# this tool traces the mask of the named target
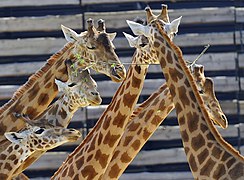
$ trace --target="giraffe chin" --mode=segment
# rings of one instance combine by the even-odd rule
[[[113,66],[113,68],[111,68],[110,75],[112,81],[115,82],[121,82],[125,79],[126,75],[126,71],[124,69],[120,68],[120,71],[116,70]]]
[[[99,97],[98,97],[94,99],[88,99],[89,104],[92,106],[97,106],[101,104],[102,103],[102,99]]]

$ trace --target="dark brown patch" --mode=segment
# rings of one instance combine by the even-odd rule
[[[198,161],[200,164],[201,165],[209,155],[209,151],[206,149],[205,149],[197,156],[198,160]]]
[[[145,140],[147,140],[151,134],[147,129],[144,129],[143,134],[144,141]]]
[[[132,87],[135,88],[140,88],[142,80],[138,78],[136,76],[135,77],[133,73],[132,82]]]
[[[165,68],[166,67],[166,61],[165,58],[163,56],[160,58],[160,66],[161,66],[161,68]],[[158,52],[157,52],[158,53]],[[158,57],[159,57],[159,56]],[[164,75],[165,75],[165,74]],[[166,76],[165,76],[166,77]]]
[[[153,126],[154,125],[157,126],[161,123],[162,119],[160,116],[156,115],[155,115],[152,120],[151,122]]]
[[[103,129],[106,130],[107,130],[110,124],[112,118],[110,118],[112,117],[107,115],[104,119],[105,119],[103,122]]]
[[[141,72],[141,67],[139,65],[135,65],[135,70],[139,75]]]
[[[75,161],[75,162],[77,169],[80,169],[84,164],[84,156],[81,156],[80,158]]]
[[[7,179],[8,177],[8,175],[1,173],[0,174],[0,179]]]
[[[11,163],[6,162],[4,168],[5,169],[9,171],[11,171],[12,167],[10,164]]]
[[[188,154],[190,151],[191,150],[187,147],[184,147],[184,149],[187,156]]]
[[[234,157],[233,157],[229,160],[228,160],[226,164],[228,169],[233,165],[236,161]]]
[[[115,126],[120,127],[118,128],[123,128],[125,123],[126,117],[126,115],[122,115],[119,111],[116,117],[115,116],[112,124]]]
[[[207,131],[208,129],[208,128],[205,124],[201,124],[200,127],[200,128],[203,133]]]
[[[181,135],[182,139],[184,142],[188,142],[189,141],[189,137],[186,131],[186,130],[182,131],[181,130]]]
[[[141,143],[140,144],[140,140],[136,140],[132,143],[131,147],[135,150],[137,150]]]
[[[85,166],[83,170],[81,172],[82,176],[87,179],[94,179],[98,173],[96,171],[92,165],[89,165]]]
[[[128,89],[130,87],[131,81],[128,81],[125,88]],[[124,94],[124,91],[123,92]]]
[[[88,153],[94,150],[95,150],[95,140],[93,138],[91,142],[93,143],[90,143],[88,147],[89,147],[87,151]]]
[[[126,93],[128,94],[125,94],[123,98],[123,102],[124,106],[127,106],[128,108],[132,108],[133,103],[135,102],[137,97],[139,96],[137,95],[130,95],[130,93]]]
[[[193,112],[188,112],[186,115],[187,122],[189,130],[191,133],[197,130],[198,129],[199,115],[195,112],[191,113]]]
[[[215,140],[215,139],[211,132],[209,130],[209,132],[206,136],[208,140],[216,141]]]
[[[0,154],[0,158],[1,160],[5,160],[7,156],[4,154]]]
[[[194,156],[191,154],[189,158],[189,164],[192,171],[195,172],[198,170],[196,162]]]
[[[169,68],[169,73],[171,78],[174,83],[177,83],[179,79],[180,81],[183,77],[183,74],[176,69],[174,68]]]
[[[41,93],[38,99],[38,104],[41,106],[43,106],[47,104],[49,100],[49,95],[45,93]]]
[[[37,81],[32,88],[29,88],[31,89],[27,91],[29,101],[31,102],[36,96],[37,95],[39,90],[40,90],[40,87]]]
[[[219,159],[222,151],[221,150],[221,149],[215,146],[214,146],[212,150],[212,155],[217,159]]]
[[[200,170],[200,175],[201,175],[205,176],[210,177],[210,173],[211,173],[215,164],[215,163],[210,157],[206,162],[204,166],[200,169],[201,171]]]
[[[154,44],[154,45],[157,49],[160,45],[160,43],[155,41]]]
[[[72,166],[69,166],[68,176],[72,178],[72,177],[74,174],[74,170]]]
[[[93,154],[92,154],[88,156],[86,160],[88,162],[93,158]]]
[[[169,89],[170,89],[170,93],[173,98],[176,96],[176,90],[174,84],[170,84]]]
[[[103,169],[104,168],[106,167],[109,156],[110,155],[107,155],[103,153],[102,153],[100,149],[99,149],[96,151],[95,158],[98,162],[99,160],[99,162]]]
[[[215,171],[214,170],[213,178],[215,179],[219,179],[224,175],[226,174],[225,166],[222,164],[218,164],[218,165]]]
[[[109,177],[112,178],[117,178],[121,170],[117,164],[114,164],[111,168],[110,172],[109,173]]]
[[[124,94],[125,89],[125,85],[124,83],[121,87],[120,89],[119,87],[119,94],[121,97],[123,93]],[[130,81],[128,81],[126,85],[126,86],[129,85],[130,85]],[[127,86],[126,90],[128,88]]]
[[[244,168],[244,164],[240,162],[238,163],[229,171],[229,176],[230,174],[231,179],[240,179],[238,178],[244,177],[244,169],[243,171]]]
[[[7,151],[7,152],[11,153],[13,151],[13,147],[11,146],[10,146]]]
[[[179,125],[181,125],[181,126],[185,124],[185,120],[184,116],[178,118]]]
[[[100,131],[98,138],[98,145],[100,145],[102,141],[103,137],[103,135]]]
[[[221,161],[226,161],[230,156],[230,154],[226,152],[224,152],[224,154],[222,156]]]
[[[126,136],[126,138],[125,138],[123,146],[128,146],[132,140],[133,138],[133,136]]]
[[[121,155],[121,162],[124,163],[128,163],[133,159],[127,154],[129,153],[125,152]]]
[[[183,103],[184,109],[185,107],[190,105],[190,101],[188,97],[186,92],[186,88],[183,86],[182,86],[178,88],[179,96],[181,100]]]
[[[192,140],[191,145],[194,151],[198,151],[200,148],[204,146],[206,142],[205,141],[204,137],[200,134],[196,135],[198,136],[192,138]]]
[[[50,82],[46,84],[45,87],[47,89],[49,89],[53,84],[54,83]]]
[[[196,99],[194,94],[193,91],[190,91],[189,94],[192,101],[192,102],[196,102]]]
[[[162,54],[165,54],[165,46],[162,46],[161,49]]]
[[[145,117],[145,121],[147,122],[151,117],[154,112],[155,111],[151,109],[151,110],[148,111]]]
[[[108,144],[110,148],[111,147],[114,147],[114,144],[117,143],[115,142],[119,140],[120,136],[121,135],[113,135],[109,132],[111,131],[108,131],[104,138],[103,142],[104,144]]]
[[[67,115],[66,111],[62,108],[58,113],[58,115],[60,115],[62,119],[64,119],[68,116]]]
[[[112,159],[116,159],[120,153],[120,151],[118,150],[116,150],[113,155]]]
[[[167,51],[167,53],[166,58],[169,64],[172,64],[173,62],[172,56],[172,52],[171,51]]]
[[[136,123],[132,121],[128,127],[127,126],[128,131],[132,131],[132,132],[137,130],[140,125],[140,123]]]
[[[153,107],[154,105],[155,107],[156,103],[157,105],[160,99],[158,96],[156,99],[155,98],[152,104]]]
[[[140,114],[138,116],[141,120],[144,116],[146,112],[147,111],[142,111],[144,112],[140,112]]]
[[[120,103],[121,99],[119,99],[115,106],[114,111],[117,112],[121,104]]]

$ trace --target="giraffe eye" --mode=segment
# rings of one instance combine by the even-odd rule
[[[97,48],[94,46],[90,46],[92,47],[87,46],[88,49],[93,50]]]
[[[68,87],[72,87],[78,84],[74,83],[72,83],[68,85]]]
[[[44,132],[45,129],[41,128],[35,131],[36,134],[42,134],[40,133]]]

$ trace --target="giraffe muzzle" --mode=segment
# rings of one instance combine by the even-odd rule
[[[118,66],[114,66],[116,67],[111,67],[110,73],[112,81],[116,82],[120,82],[124,80],[126,76],[126,72],[124,67]]]

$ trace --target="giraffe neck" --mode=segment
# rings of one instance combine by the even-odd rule
[[[68,77],[65,62],[66,59],[69,59],[72,54],[73,44],[69,42],[65,47],[55,54],[48,59],[46,64],[39,70],[35,74],[31,76],[27,82],[17,90],[10,101],[3,106],[0,110],[0,143],[6,138],[3,136],[4,132],[13,131],[18,131],[24,127],[24,122],[14,117],[12,113],[15,112],[22,114],[28,114],[32,120],[45,110],[51,102],[56,96],[58,92],[57,86],[55,84],[54,80],[55,78],[59,79],[63,81],[67,81]]]
[[[79,107],[72,104],[72,101],[65,95],[63,95],[56,101],[38,117],[36,120],[42,120],[40,121],[44,123],[49,122],[51,125],[61,127],[67,127],[70,121],[74,114],[78,109]]]
[[[183,59],[182,54],[179,48],[173,44],[165,34],[157,22],[155,22],[153,39],[151,44],[157,52],[161,67],[174,102],[179,123],[183,144],[191,170],[195,179],[208,179],[206,178],[216,179],[224,178],[231,179],[237,179],[243,177],[244,159],[239,153],[226,142],[222,138],[211,121],[200,96],[192,76]]]
[[[131,117],[131,121],[127,125],[118,145],[114,151],[113,156],[104,174],[102,179],[106,180],[107,179],[119,179],[119,178],[128,166],[138,153],[143,146],[155,131],[161,123],[173,109],[174,105],[168,88],[166,84],[164,84],[155,92],[142,104],[136,108]]]
[[[17,144],[13,143],[12,143],[1,153],[0,158],[0,179],[5,180],[9,179],[9,180],[13,178],[14,173],[16,170],[27,157],[32,154],[33,151],[29,148],[26,146],[21,146]]]
[[[145,77],[148,67],[148,65],[134,65],[134,63],[140,64],[144,60],[138,59],[137,60],[138,54],[137,52],[133,57],[133,65],[131,65],[128,71],[127,76],[115,94],[111,102],[108,107],[102,115],[93,129],[87,136],[84,140],[66,160],[63,164],[54,175],[51,179],[60,179],[63,177],[69,177],[74,180],[77,177],[81,177],[81,179],[99,179],[103,174],[106,168],[112,157],[112,153],[117,145],[121,137],[125,127],[128,122],[130,116],[136,104],[142,88]]]

